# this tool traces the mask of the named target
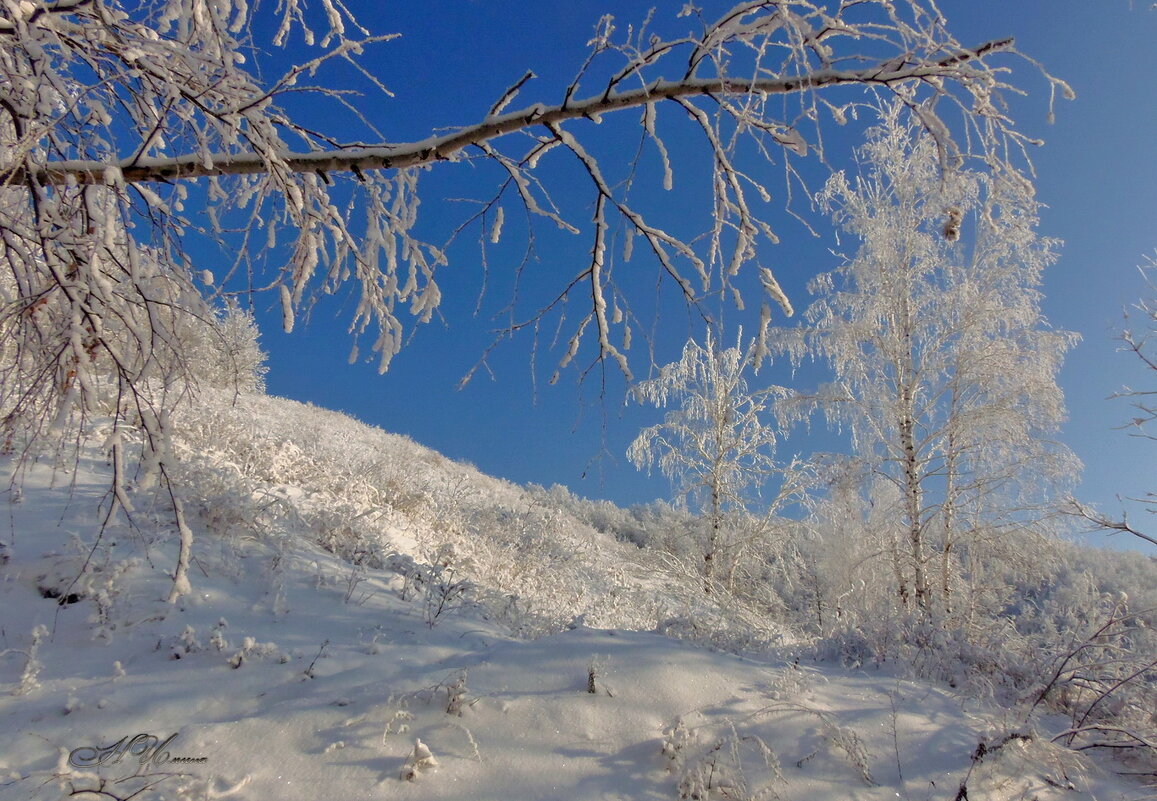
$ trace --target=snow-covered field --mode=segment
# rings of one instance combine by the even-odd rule
[[[332,413],[262,397],[201,413],[204,441],[185,435],[194,534],[193,592],[174,605],[164,603],[177,550],[169,512],[142,504],[98,534],[111,471],[94,447],[61,470],[44,463],[26,474],[21,492],[6,498],[0,591],[0,799],[13,799],[462,799],[896,799],[1131,799],[1150,798],[1152,790],[1048,741],[1048,717],[1026,724],[1009,711],[874,668],[851,671],[814,660],[787,632],[746,620],[735,624],[749,646],[741,656],[713,648],[709,622],[729,613],[696,598],[693,584],[631,545],[535,507],[523,492],[398,439],[369,443],[387,459],[375,469],[426,473],[425,483],[456,487],[457,510],[372,497],[381,481],[355,486],[367,450],[350,444],[382,437]],[[304,479],[327,446],[348,460],[351,474],[328,487]],[[254,464],[237,465],[238,447],[216,452],[204,443],[242,439],[247,430]],[[353,543],[365,552],[359,567],[335,555]],[[329,432],[312,453],[301,445],[312,427]],[[275,428],[295,427],[296,445]]]

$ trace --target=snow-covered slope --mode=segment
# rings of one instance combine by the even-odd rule
[[[800,659],[787,636],[771,648],[775,628],[725,617],[737,613],[696,599],[694,582],[666,569],[660,560],[533,502],[523,490],[336,415],[268,398],[249,398],[236,408],[216,402],[182,422],[183,484],[196,517],[193,592],[174,605],[165,604],[176,548],[166,507],[138,490],[136,511],[98,533],[110,472],[95,449],[68,471],[37,466],[7,508],[0,593],[0,799],[315,799],[676,799],[681,798],[954,799],[964,781],[972,799],[1142,799],[1144,789],[1103,773],[998,709],[874,670],[853,672]],[[763,650],[739,657],[706,646],[715,633]]]
[[[272,542],[288,534],[316,542],[336,554],[369,567],[389,566],[410,574],[415,595],[425,581],[469,583],[470,590],[461,600],[482,603],[490,614],[525,635],[557,631],[578,617],[591,626],[651,630],[660,624],[670,633],[719,644],[761,647],[789,639],[785,628],[754,610],[719,605],[725,600],[704,598],[700,579],[658,551],[641,549],[597,530],[539,494],[480,473],[404,438],[360,423],[344,415],[264,395],[206,395],[206,402],[184,412],[179,424],[186,502],[199,509],[208,528],[229,539],[239,532]]]

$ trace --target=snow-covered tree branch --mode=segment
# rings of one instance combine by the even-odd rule
[[[1014,51],[1012,40],[990,41],[973,51],[965,51],[932,64],[881,65],[857,70],[822,69],[799,77],[760,77],[745,79],[722,76],[710,78],[691,77],[672,81],[659,79],[624,92],[611,88],[587,98],[551,105],[538,103],[516,111],[487,116],[480,122],[450,133],[416,142],[347,147],[306,152],[279,152],[272,155],[290,172],[367,172],[375,170],[396,170],[453,160],[460,152],[511,134],[539,127],[549,130],[561,123],[683,98],[794,94],[844,85],[891,86],[912,81],[933,83],[942,78],[957,78],[961,65],[991,54]],[[110,173],[123,183],[162,182],[193,178],[264,173],[271,171],[270,154],[218,152],[168,157],[143,157],[139,154],[118,161],[100,160],[51,161],[41,166],[12,165],[0,177],[7,183],[72,184],[105,183]],[[781,144],[806,151],[806,145],[782,125]]]

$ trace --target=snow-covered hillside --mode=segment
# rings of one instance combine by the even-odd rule
[[[487,477],[407,441],[333,413],[263,396],[208,395],[176,423],[181,488],[194,535],[193,592],[165,604],[177,551],[170,507],[142,486],[134,492],[135,511],[101,528],[110,478],[98,429],[78,462],[42,459],[8,495],[0,560],[0,799],[411,799],[905,799],[1143,799],[1153,791],[1049,740],[1066,722],[1007,710],[875,665],[855,671],[820,661],[785,626],[729,601],[704,597],[698,579],[671,559],[598,531],[538,493]]]

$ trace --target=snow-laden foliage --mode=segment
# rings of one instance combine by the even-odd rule
[[[1043,542],[1038,536],[1050,501],[1071,482],[1078,467],[1075,456],[1055,439],[1066,412],[1056,377],[1064,354],[1076,337],[1050,328],[1040,314],[1040,285],[1043,269],[1053,261],[1056,243],[1036,236],[1037,206],[1030,184],[1010,172],[945,174],[939,169],[935,139],[901,120],[893,108],[863,148],[860,176],[833,175],[820,199],[851,236],[857,250],[840,268],[815,278],[811,287],[818,296],[807,312],[807,326],[784,334],[779,345],[796,359],[811,357],[830,368],[834,380],[811,393],[799,393],[778,404],[781,420],[791,424],[821,411],[833,426],[845,427],[851,438],[851,461],[826,467],[833,486],[859,495],[835,502],[866,509],[869,540],[852,563],[865,566],[861,577],[886,583],[905,609],[968,620],[991,607],[982,570],[997,554],[1010,565],[1039,563]],[[853,508],[849,521],[866,517]]]
[[[87,415],[109,416],[133,429],[161,417],[199,385],[248,391],[263,387],[264,361],[252,315],[231,303],[217,309],[205,301],[186,270],[164,263],[155,251],[137,249],[118,234],[116,243],[96,256],[108,273],[97,286],[81,287],[76,263],[70,270],[69,292],[54,293],[46,285],[30,305],[22,300],[30,251],[5,250],[8,268],[0,276],[0,416],[7,446],[40,438],[47,444],[51,433],[68,432],[72,415],[83,421]]]
[[[946,627],[878,601],[868,613],[859,613],[854,592],[845,596],[826,637],[818,643],[818,653],[853,667],[895,665],[908,674],[944,682],[970,696],[993,700],[1008,710],[1009,727],[1026,733],[1042,725],[1042,715],[1063,715],[1066,726],[1046,739],[1053,744],[1084,752],[1100,752],[1118,757],[1129,771],[1152,772],[1157,754],[1157,720],[1153,715],[1157,674],[1157,561],[1054,542],[1048,565],[1035,569],[1031,578],[1014,569],[1005,570],[998,556],[982,566],[992,597],[1004,599],[1006,606],[972,618],[970,627]]]
[[[534,484],[526,486],[527,491],[541,503],[564,511],[600,532],[612,535],[618,540],[631,543],[641,548],[647,547],[681,554],[693,550],[690,542],[697,519],[693,512],[666,501],[660,501],[623,508],[608,501],[591,500],[576,495],[562,485],[554,485],[548,489]]]
[[[778,387],[756,390],[749,388],[746,372],[753,370],[761,342],[754,340],[744,346],[741,335],[736,347],[722,348],[709,331],[705,346],[689,339],[679,361],[663,367],[656,377],[636,384],[634,393],[639,402],[673,408],[665,414],[663,422],[643,429],[627,451],[630,459],[639,469],[657,468],[670,479],[677,498],[699,511],[705,529],[699,548],[706,591],[710,592],[713,581],[722,581],[730,588],[735,586],[736,572],[749,551],[761,551],[768,545],[768,520],[791,495],[795,487],[782,477],[790,471],[775,460],[777,433],[769,421],[771,405],[784,391]],[[760,490],[773,483],[783,484],[775,496],[762,498]]]
[[[1157,294],[1157,257],[1150,256],[1141,269],[1146,280],[1147,288],[1146,295],[1127,311],[1128,326],[1120,337],[1126,349],[1134,353],[1144,366],[1157,373]],[[1157,406],[1152,399],[1157,390],[1125,388],[1120,395],[1132,399],[1135,415],[1131,422],[1137,433],[1151,439],[1157,438],[1145,427],[1157,419]]]
[[[88,222],[107,234],[85,270],[79,255],[64,244],[54,257],[67,258],[69,263],[53,264],[28,241],[19,241],[29,231],[18,227],[3,230],[0,257],[7,267],[0,275],[0,441],[4,450],[21,454],[20,467],[55,449],[54,459],[79,458],[81,445],[96,427],[104,431],[114,466],[111,491],[115,502],[105,513],[109,521],[118,508],[132,512],[127,490],[130,472],[138,473],[132,482],[142,487],[157,481],[169,488],[174,464],[168,425],[171,413],[204,386],[240,392],[263,389],[264,361],[253,317],[233,303],[215,307],[202,296],[187,268],[165,263],[157,251],[139,248],[127,236],[106,196]],[[174,595],[186,591],[190,550],[186,546],[174,571]],[[178,494],[169,499],[183,544],[191,542]],[[45,283],[44,268],[63,283]],[[53,234],[62,243],[68,237],[59,225]],[[22,471],[15,471],[11,481],[17,485]],[[127,461],[127,454],[137,454],[136,465]]]

